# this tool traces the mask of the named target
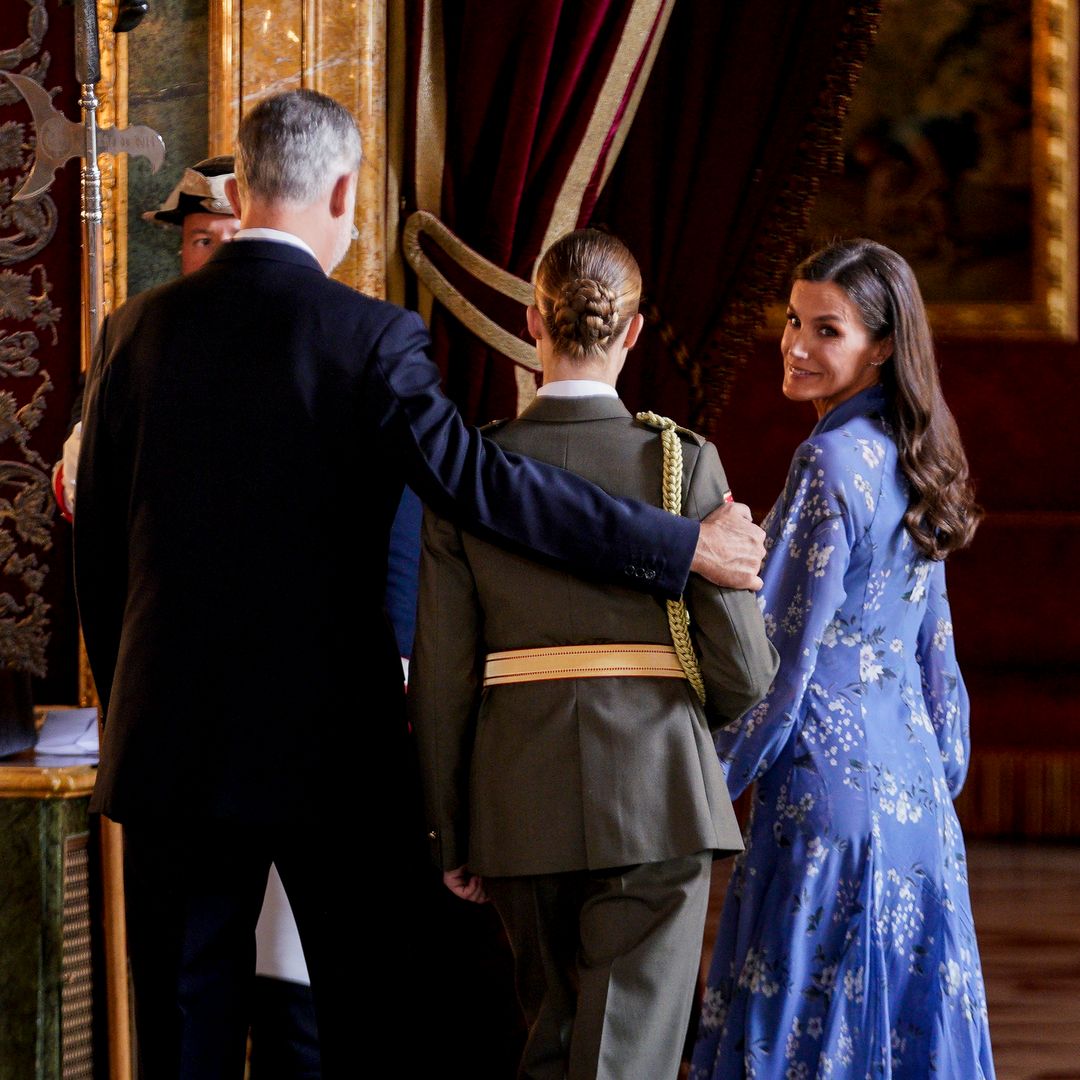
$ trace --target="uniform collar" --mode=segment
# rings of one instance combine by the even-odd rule
[[[519,419],[542,422],[575,422],[630,417],[629,412],[619,398],[604,396],[572,397],[558,397],[546,396],[537,398],[520,414]]]
[[[577,397],[604,396],[614,398],[618,396],[614,386],[597,380],[589,379],[567,379],[546,382],[537,390],[537,397],[561,397],[566,398]]]

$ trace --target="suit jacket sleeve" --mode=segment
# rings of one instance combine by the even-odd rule
[[[100,332],[87,385],[77,483],[74,541],[76,595],[88,656],[102,707],[102,715],[106,715],[117,658],[127,595],[127,499],[130,488],[131,455],[118,447],[114,433],[119,405],[115,391],[116,369],[104,363],[109,327],[107,319]]]
[[[469,774],[481,686],[484,655],[481,639],[482,615],[471,570],[463,552],[460,533],[453,524],[427,510],[424,515],[419,586],[419,613],[413,656],[410,663],[409,713],[418,742],[428,825],[434,860],[446,871],[463,865],[468,857]]]
[[[719,588],[697,575],[691,575],[686,596],[696,650],[699,656],[706,693],[706,713],[712,730],[736,719],[766,696],[779,662],[778,655],[767,638],[763,619],[754,594],[748,591]],[[698,518],[703,517],[722,504],[728,485],[715,447],[707,442],[701,449],[691,476],[686,502],[686,512]]]
[[[374,409],[370,422],[384,424],[405,466],[408,481],[426,503],[481,537],[583,576],[671,596],[680,596],[685,586],[699,530],[699,521],[670,515],[638,501],[612,498],[595,485],[562,469],[505,452],[474,429],[466,428],[453,404],[441,393],[439,371],[427,356],[428,334],[416,313],[399,311],[376,341],[363,392]]]

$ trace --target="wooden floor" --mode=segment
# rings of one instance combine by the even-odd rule
[[[972,903],[980,945],[990,1013],[990,1027],[998,1080],[1080,1080],[1080,846],[1069,847],[971,842],[968,847]],[[726,860],[716,866],[705,944],[703,971],[711,954],[730,863]]]
[[[971,843],[968,851],[973,908],[987,986],[991,1034],[999,1080],[1080,1080],[1080,847],[1012,846]]]

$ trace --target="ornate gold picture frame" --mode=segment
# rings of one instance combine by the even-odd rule
[[[1076,338],[1077,330],[1078,182],[1077,178],[1078,18],[1076,0],[972,0],[945,5],[933,0],[886,0],[880,31],[854,94],[843,133],[843,171],[824,177],[807,234],[807,251],[837,235],[867,235],[897,249],[911,263],[927,300],[935,332],[942,335]]]

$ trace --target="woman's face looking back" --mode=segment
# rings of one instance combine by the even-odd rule
[[[856,307],[841,287],[831,282],[795,281],[787,308],[787,323],[780,346],[784,363],[783,394],[791,400],[813,402],[819,418],[842,402],[878,382],[880,365],[892,352],[892,340],[874,341],[866,328]]]

